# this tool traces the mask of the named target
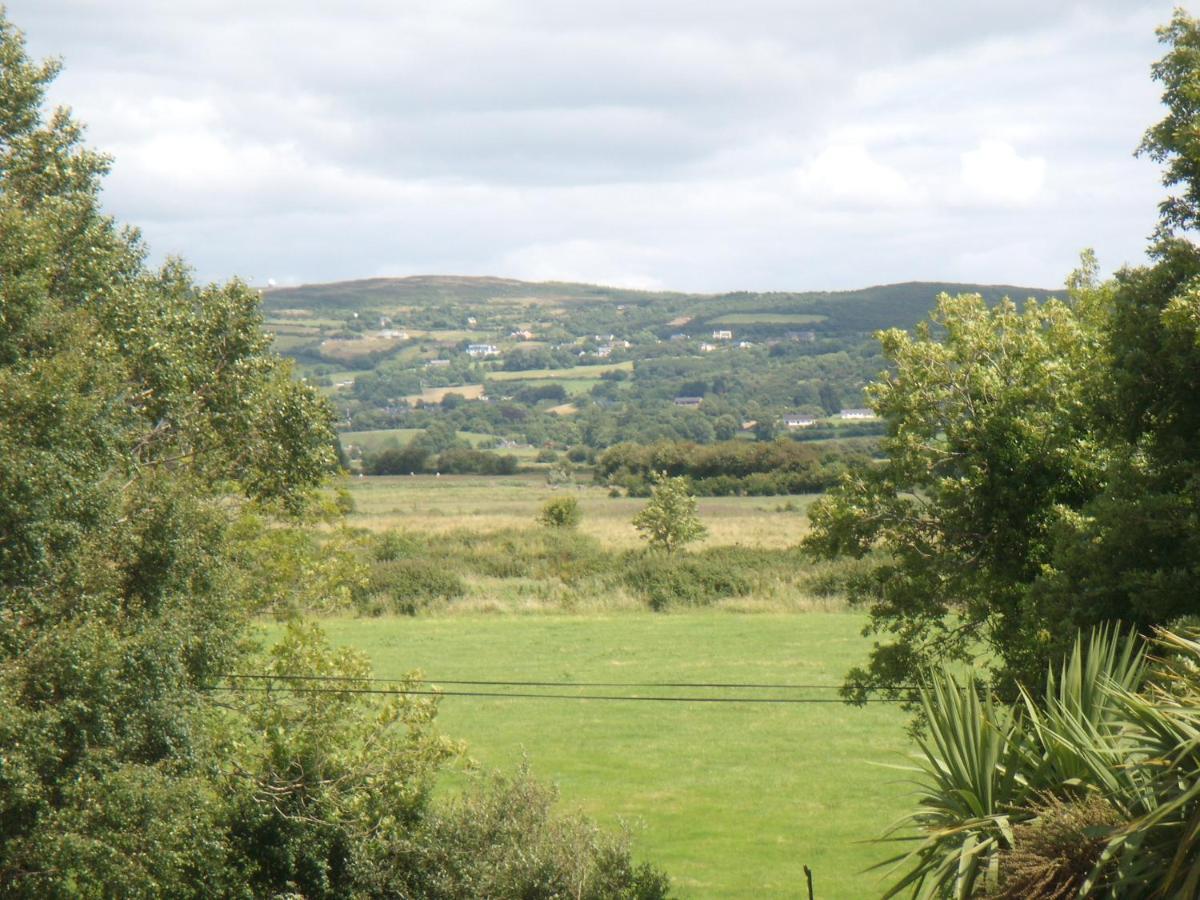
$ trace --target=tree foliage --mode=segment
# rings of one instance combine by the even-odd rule
[[[649,503],[633,518],[633,524],[652,549],[662,550],[671,555],[685,545],[703,537],[708,531],[696,515],[696,500],[690,493],[686,479],[679,477],[671,477],[661,473],[656,476]]]
[[[0,895],[7,897],[354,897],[395,895],[401,847],[424,833],[433,774],[456,748],[435,733],[431,701],[328,690],[327,684],[364,686],[368,671],[360,655],[329,650],[314,629],[296,626],[266,655],[253,654],[244,625],[252,611],[338,605],[364,574],[334,552],[338,537],[322,547],[282,522],[312,511],[312,491],[336,465],[330,411],[314,390],[295,380],[262,331],[257,294],[239,282],[198,287],[178,260],[150,269],[136,231],[120,228],[100,211],[99,188],[108,161],[83,146],[81,129],[65,111],[42,114],[44,94],[57,66],[29,61],[20,35],[0,13],[0,527]],[[611,897],[638,878],[624,850],[597,844],[597,866],[615,879]],[[519,896],[548,896],[526,881]],[[227,678],[240,670],[270,679]]]
[[[1109,282],[1097,284],[1093,257],[1070,279],[1067,302],[1030,303],[1023,312],[1006,302],[990,310],[976,298],[942,298],[931,323],[912,337],[896,330],[880,335],[891,370],[869,389],[870,399],[887,424],[886,463],[858,471],[811,511],[815,529],[808,547],[823,556],[853,555],[873,560],[869,574],[854,586],[851,596],[871,609],[870,631],[891,636],[874,647],[869,666],[850,673],[849,694],[860,700],[868,689],[907,683],[932,660],[980,657],[995,664],[995,684],[1012,696],[1017,684],[1034,685],[1041,665],[1063,651],[1076,630],[1112,619],[1146,630],[1195,611],[1200,550],[1200,249],[1177,231],[1194,227],[1200,187],[1200,146],[1196,142],[1200,25],[1180,10],[1159,34],[1169,48],[1153,73],[1163,86],[1168,116],[1147,132],[1141,150],[1166,163],[1164,183],[1182,189],[1162,204],[1162,224],[1150,248],[1151,264],[1122,269]]]

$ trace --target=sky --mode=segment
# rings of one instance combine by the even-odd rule
[[[737,0],[341,0],[1,0],[35,56],[61,56],[64,67],[50,94],[88,125],[88,142],[115,159],[104,193],[107,211],[142,230],[154,258],[182,255],[203,281],[240,277],[254,284],[292,284],[415,274],[472,274],[692,291],[841,289],[909,280],[944,280],[1059,287],[1085,247],[1094,247],[1105,271],[1141,262],[1163,193],[1157,164],[1132,155],[1145,129],[1164,115],[1149,67],[1163,52],[1153,30],[1171,17],[1171,0]]]

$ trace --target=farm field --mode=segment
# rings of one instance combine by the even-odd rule
[[[356,445],[368,452],[374,452],[390,440],[394,440],[403,445],[417,435],[423,433],[423,429],[414,429],[396,428],[350,432],[342,432],[338,436],[343,446]],[[458,431],[457,436],[474,446],[494,443],[495,438],[491,435],[476,432]]]
[[[499,370],[489,373],[488,378],[493,381],[566,379],[571,380],[596,380],[604,373],[614,371],[633,371],[634,364],[632,360],[610,364],[581,366],[553,369],[537,369],[514,371]]]
[[[829,316],[814,314],[799,314],[777,313],[733,313],[717,317],[709,320],[710,324],[733,325],[766,324],[814,324],[826,321]]]
[[[579,809],[608,826],[631,822],[638,855],[667,868],[678,896],[690,898],[801,897],[805,863],[813,869],[818,898],[862,898],[880,893],[879,873],[863,871],[896,848],[868,843],[906,810],[907,789],[890,765],[905,762],[904,713],[888,703],[856,708],[829,702],[797,705],[448,697],[441,701],[439,721],[445,734],[468,741],[469,755],[487,769],[513,770],[524,758],[538,777],[559,786],[563,809]],[[417,667],[429,678],[563,682],[706,682],[834,685],[867,648],[858,614],[834,613],[743,615],[709,610],[677,614],[623,613],[617,615],[537,617],[490,616],[324,620],[323,626],[334,643],[359,647],[371,657],[377,677],[394,677]],[[732,698],[752,692],[710,688],[508,688],[520,691]],[[832,700],[836,693],[827,687],[802,690],[754,690],[755,695]],[[442,686],[446,690],[504,690],[500,688]],[[447,779],[446,790],[462,779]]]
[[[386,476],[348,479],[345,483],[355,501],[355,512],[348,517],[348,524],[378,530],[393,529],[432,532],[466,529],[484,532],[534,527],[535,519],[545,500],[568,493],[577,498],[583,517],[578,530],[601,541],[609,548],[635,548],[642,544],[630,520],[647,502],[642,498],[610,497],[606,488],[591,484],[586,474],[583,483],[553,489],[540,472],[510,476]],[[698,498],[698,512],[710,532],[695,548],[742,544],[755,547],[782,548],[795,546],[808,530],[804,513],[814,496],[784,497],[726,497]],[[365,435],[386,433],[360,432]]]

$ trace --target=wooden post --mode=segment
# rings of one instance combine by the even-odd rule
[[[808,900],[814,900],[813,884],[812,871],[807,865],[803,865],[803,869],[806,879],[807,884]]]

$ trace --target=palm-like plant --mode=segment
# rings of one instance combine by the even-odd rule
[[[973,676],[962,681],[949,671],[934,672],[921,698],[929,730],[921,742],[915,780],[920,792],[918,808],[890,831],[892,839],[917,841],[917,847],[880,865],[894,864],[901,873],[884,896],[968,898],[1001,892],[1005,877],[1004,859],[1015,850],[1019,835],[1054,831],[1056,821],[1083,822],[1087,832],[1077,851],[1087,857],[1047,861],[1039,870],[1046,886],[1054,884],[1076,896],[1111,894],[1109,884],[1134,889],[1142,875],[1146,838],[1133,825],[1159,808],[1167,746],[1180,750],[1180,723],[1154,720],[1157,732],[1138,726],[1132,713],[1137,703],[1158,703],[1144,692],[1149,670],[1142,638],[1112,629],[1097,629],[1086,641],[1080,638],[1058,672],[1050,671],[1042,699],[1027,694],[1013,707],[993,702]],[[1151,829],[1183,812],[1179,811],[1146,822]],[[916,827],[917,837],[902,834]],[[1053,869],[1061,863],[1062,878]]]

